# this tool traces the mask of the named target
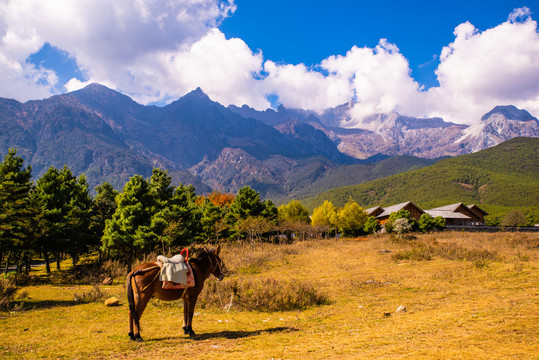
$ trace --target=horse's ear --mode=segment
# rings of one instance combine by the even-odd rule
[[[215,254],[218,256],[220,252],[221,248],[219,244],[215,252]]]

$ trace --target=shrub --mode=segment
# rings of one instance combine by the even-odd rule
[[[397,235],[401,235],[409,232],[412,231],[412,227],[407,218],[397,218],[393,223],[393,230]]]
[[[512,209],[503,219],[501,223],[502,226],[523,226],[527,224],[528,220],[523,212],[517,209]]]
[[[435,218],[434,218],[430,215],[426,213],[425,213],[421,215],[421,216],[418,223],[419,230],[423,232],[430,232],[434,230],[443,230],[445,227],[445,219],[439,216]]]
[[[10,303],[13,299],[14,295],[17,291],[17,287],[14,279],[0,279],[0,310],[5,310],[9,309]]]
[[[372,216],[369,216],[366,221],[363,227],[363,231],[368,234],[371,234],[377,232],[379,229],[380,231],[381,226],[378,220],[376,220],[376,218]]]
[[[105,298],[106,294],[102,292],[98,283],[93,283],[95,284],[92,284],[93,289],[89,291],[81,293],[75,293],[74,296],[75,301],[82,303],[86,303],[97,302],[102,300]]]
[[[431,247],[422,246],[420,247],[413,247],[412,249],[398,252],[391,255],[393,261],[397,262],[401,260],[424,261],[428,261],[432,260],[433,251]]]
[[[225,308],[225,306],[235,308],[240,310],[275,311],[302,310],[311,306],[323,305],[329,303],[329,299],[324,295],[320,293],[316,287],[311,284],[295,280],[289,281],[269,278],[261,280],[245,280],[237,279],[218,283],[214,281],[207,283],[202,293],[200,302],[202,307],[218,307]]]
[[[496,260],[500,257],[496,252],[492,252],[488,250],[484,249],[471,249],[460,246],[452,243],[442,244],[438,246],[432,248],[435,249],[435,254],[445,259],[452,260],[463,260],[480,263],[483,263],[488,260]]]

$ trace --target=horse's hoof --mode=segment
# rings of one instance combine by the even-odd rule
[[[189,334],[189,330],[188,327],[184,326],[183,325],[184,334],[187,335]]]
[[[188,337],[192,337],[196,336],[196,334],[191,328],[188,334],[190,336]]]
[[[136,339],[136,338],[132,332],[129,332],[128,335],[130,339],[130,340],[135,341]]]
[[[136,337],[136,341],[139,342],[143,342],[144,340],[142,338],[138,333],[135,337]]]

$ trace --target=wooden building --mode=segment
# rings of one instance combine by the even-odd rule
[[[477,215],[477,220],[480,224],[484,224],[484,216],[488,215],[488,213],[474,204],[470,205],[467,205],[467,206],[471,211]]]
[[[376,217],[382,225],[388,220],[391,214],[397,212],[401,210],[406,210],[410,213],[410,218],[415,218],[413,219],[419,220],[424,211],[416,205],[410,201],[384,208],[382,209],[385,210]]]
[[[484,223],[484,217],[487,213],[478,207],[472,204],[473,210],[468,206],[467,206],[462,203],[453,204],[441,207],[425,210],[425,212],[434,217],[440,216],[446,220],[446,225],[479,225]]]
[[[375,206],[377,207],[370,208],[365,210],[365,211],[368,216],[372,216],[376,218],[379,215],[384,212],[384,209],[379,206]]]

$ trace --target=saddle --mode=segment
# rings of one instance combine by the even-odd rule
[[[170,258],[160,255],[157,258],[156,264],[160,266],[159,280],[163,282],[162,289],[182,289],[195,286],[193,273],[191,267],[182,254],[178,254]]]

